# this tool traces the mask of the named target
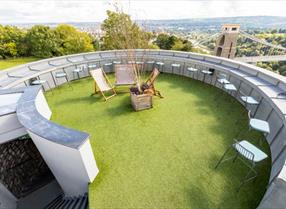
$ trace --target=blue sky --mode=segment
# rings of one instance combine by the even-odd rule
[[[265,15],[286,16],[285,7],[286,9],[286,1],[284,0],[226,0],[169,0],[0,0],[0,23],[5,23],[9,24],[14,23],[26,23],[31,22],[35,23],[52,22],[69,22],[73,21],[77,22],[88,21],[102,21],[106,16],[105,10],[109,9],[113,10],[115,2],[119,2],[120,7],[127,13],[131,15],[133,19],[141,19],[145,20],[150,19],[170,19],[193,18],[219,17],[234,16],[246,16]]]

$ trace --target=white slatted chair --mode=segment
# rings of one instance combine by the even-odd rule
[[[242,180],[237,190],[238,192],[242,186],[246,183],[256,178],[259,174],[257,170],[255,170],[255,168],[256,164],[262,161],[268,157],[266,153],[265,153],[255,146],[249,142],[245,140],[241,140],[241,141],[234,140],[234,143],[227,149],[218,162],[215,167],[216,170],[220,164],[226,161],[231,160],[234,162],[238,159],[240,159],[250,170]],[[236,154],[230,156],[227,158],[225,158],[227,155],[232,149],[235,153]]]

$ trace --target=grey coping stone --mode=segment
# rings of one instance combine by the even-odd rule
[[[88,60],[96,60],[101,59],[100,55],[98,54],[88,54],[83,56]]]
[[[281,82],[276,78],[272,77],[261,72],[259,72],[257,76],[262,79],[268,82],[269,83],[271,83],[272,85],[276,85]]]
[[[257,209],[285,209],[286,207],[285,201],[286,199],[286,182],[283,180],[278,178],[274,180],[271,186],[272,187],[270,192],[266,196],[260,204]]]
[[[31,132],[41,137],[56,143],[69,147],[77,149],[89,138],[89,134],[62,126],[52,122],[43,117],[38,111],[35,104],[35,100],[38,93],[42,88],[39,86],[33,86],[25,89],[23,94],[21,98],[19,99],[16,112],[20,123],[27,129]]]
[[[273,97],[272,101],[280,110],[282,113],[283,114],[286,116],[286,99],[274,99]]]
[[[166,56],[174,56],[174,52],[172,51],[161,51],[160,50],[159,55]]]
[[[257,76],[257,74],[261,71],[255,70],[255,66],[251,65],[245,64],[242,63],[239,67],[240,70],[248,73],[252,75],[253,76]]]
[[[102,58],[106,58],[115,57],[116,56],[115,52],[109,51],[105,52],[101,52],[100,55]]]
[[[22,78],[30,76],[35,74],[36,73],[27,69],[16,73],[15,72],[9,73],[8,77],[15,77]]]
[[[69,62],[75,63],[80,62],[86,61],[85,60],[82,56],[80,57],[69,57],[67,58]]]
[[[33,71],[42,71],[47,70],[51,68],[51,64],[50,66],[47,62],[43,63],[39,63],[30,65],[30,70]]]
[[[23,93],[26,88],[24,87],[22,88],[17,88],[3,89],[0,90],[0,95],[7,94],[19,93]]]
[[[208,61],[219,64],[220,62],[221,64],[222,60],[216,57],[206,57],[205,60]]]
[[[202,60],[204,60],[204,56],[203,55],[195,54],[190,54],[189,57],[193,59]]]
[[[51,60],[49,61],[50,65],[51,65],[54,66],[52,65],[59,66],[69,64],[71,63],[69,62],[64,58],[59,58],[61,59]]]
[[[14,104],[10,104],[12,105],[8,105],[0,107],[0,116],[9,115],[7,114],[15,113],[16,111],[16,106],[18,105]]]
[[[15,113],[16,111],[17,104],[10,104],[12,105],[7,105],[0,107],[0,116],[3,116],[8,114]],[[24,92],[24,88],[16,88],[18,89],[14,88],[16,89],[6,89],[0,90],[0,95],[10,94],[17,93],[22,93]]]
[[[276,98],[279,93],[283,92],[283,90],[275,86],[258,86],[259,89],[267,96],[272,98]]]
[[[256,86],[269,86],[274,85],[258,77],[250,76],[252,77],[245,77],[245,81],[246,80],[250,82]]]
[[[3,86],[3,87],[10,84],[11,83],[15,81],[19,80],[19,78],[11,77],[3,77],[5,78],[1,78],[0,81],[0,87]]]
[[[175,52],[174,55],[175,57],[188,58],[189,57],[189,53]]]
[[[237,69],[235,68],[239,68],[240,64],[232,62],[231,62],[224,60],[223,60],[221,64],[229,67]]]

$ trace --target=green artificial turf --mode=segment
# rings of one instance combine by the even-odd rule
[[[13,58],[2,60],[4,59],[0,59],[0,70],[2,70],[13,67],[19,65],[39,60],[39,58],[29,57],[25,57],[21,58],[15,58],[11,59]]]
[[[93,81],[89,78],[73,82],[73,89],[66,85],[54,90],[54,96],[49,91],[46,95],[53,114],[52,120],[63,125],[90,133],[90,140],[100,173],[89,187],[89,209],[106,208],[145,208],[160,208],[173,209],[180,208],[203,209],[207,208],[216,209],[252,209],[256,208],[264,194],[270,171],[270,158],[260,163],[257,167],[261,174],[254,182],[250,182],[237,194],[236,190],[241,180],[248,170],[239,160],[235,164],[230,161],[223,164],[216,170],[214,168],[218,160],[235,137],[247,139],[258,146],[269,154],[269,149],[265,140],[260,146],[258,142],[261,134],[248,130],[247,113],[241,105],[222,91],[198,81],[174,75],[161,74],[158,79],[157,87],[165,98],[154,98],[154,109],[138,112],[134,112],[130,104],[130,98],[128,93],[120,93],[115,97],[106,102],[98,95],[90,96],[93,89]],[[112,80],[114,75],[108,75]],[[121,88],[121,92],[127,89]]]

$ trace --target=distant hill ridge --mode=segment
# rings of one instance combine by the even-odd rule
[[[204,27],[219,27],[223,24],[228,23],[235,23],[240,24],[244,28],[286,28],[286,17],[276,16],[240,16],[238,17],[227,17],[205,18],[201,18],[179,19],[157,20],[138,20],[139,23],[150,25],[172,25],[176,24],[178,26],[187,26],[192,27],[190,26],[197,27],[199,26]]]
[[[262,28],[260,29],[275,28],[286,28],[286,17],[276,16],[240,16],[236,17],[227,17],[205,18],[200,18],[178,19],[174,19],[152,20],[136,20],[137,23],[153,28],[161,26],[164,27],[180,27],[197,29],[208,28],[219,28],[222,24],[229,23],[236,23],[241,25],[243,29],[255,29]],[[65,22],[65,24],[70,24],[76,27],[96,26],[99,27],[101,23],[99,22]],[[51,26],[55,26],[62,23],[40,23],[46,25]],[[26,24],[14,24],[19,26],[24,25],[32,26],[39,23],[28,23]]]

